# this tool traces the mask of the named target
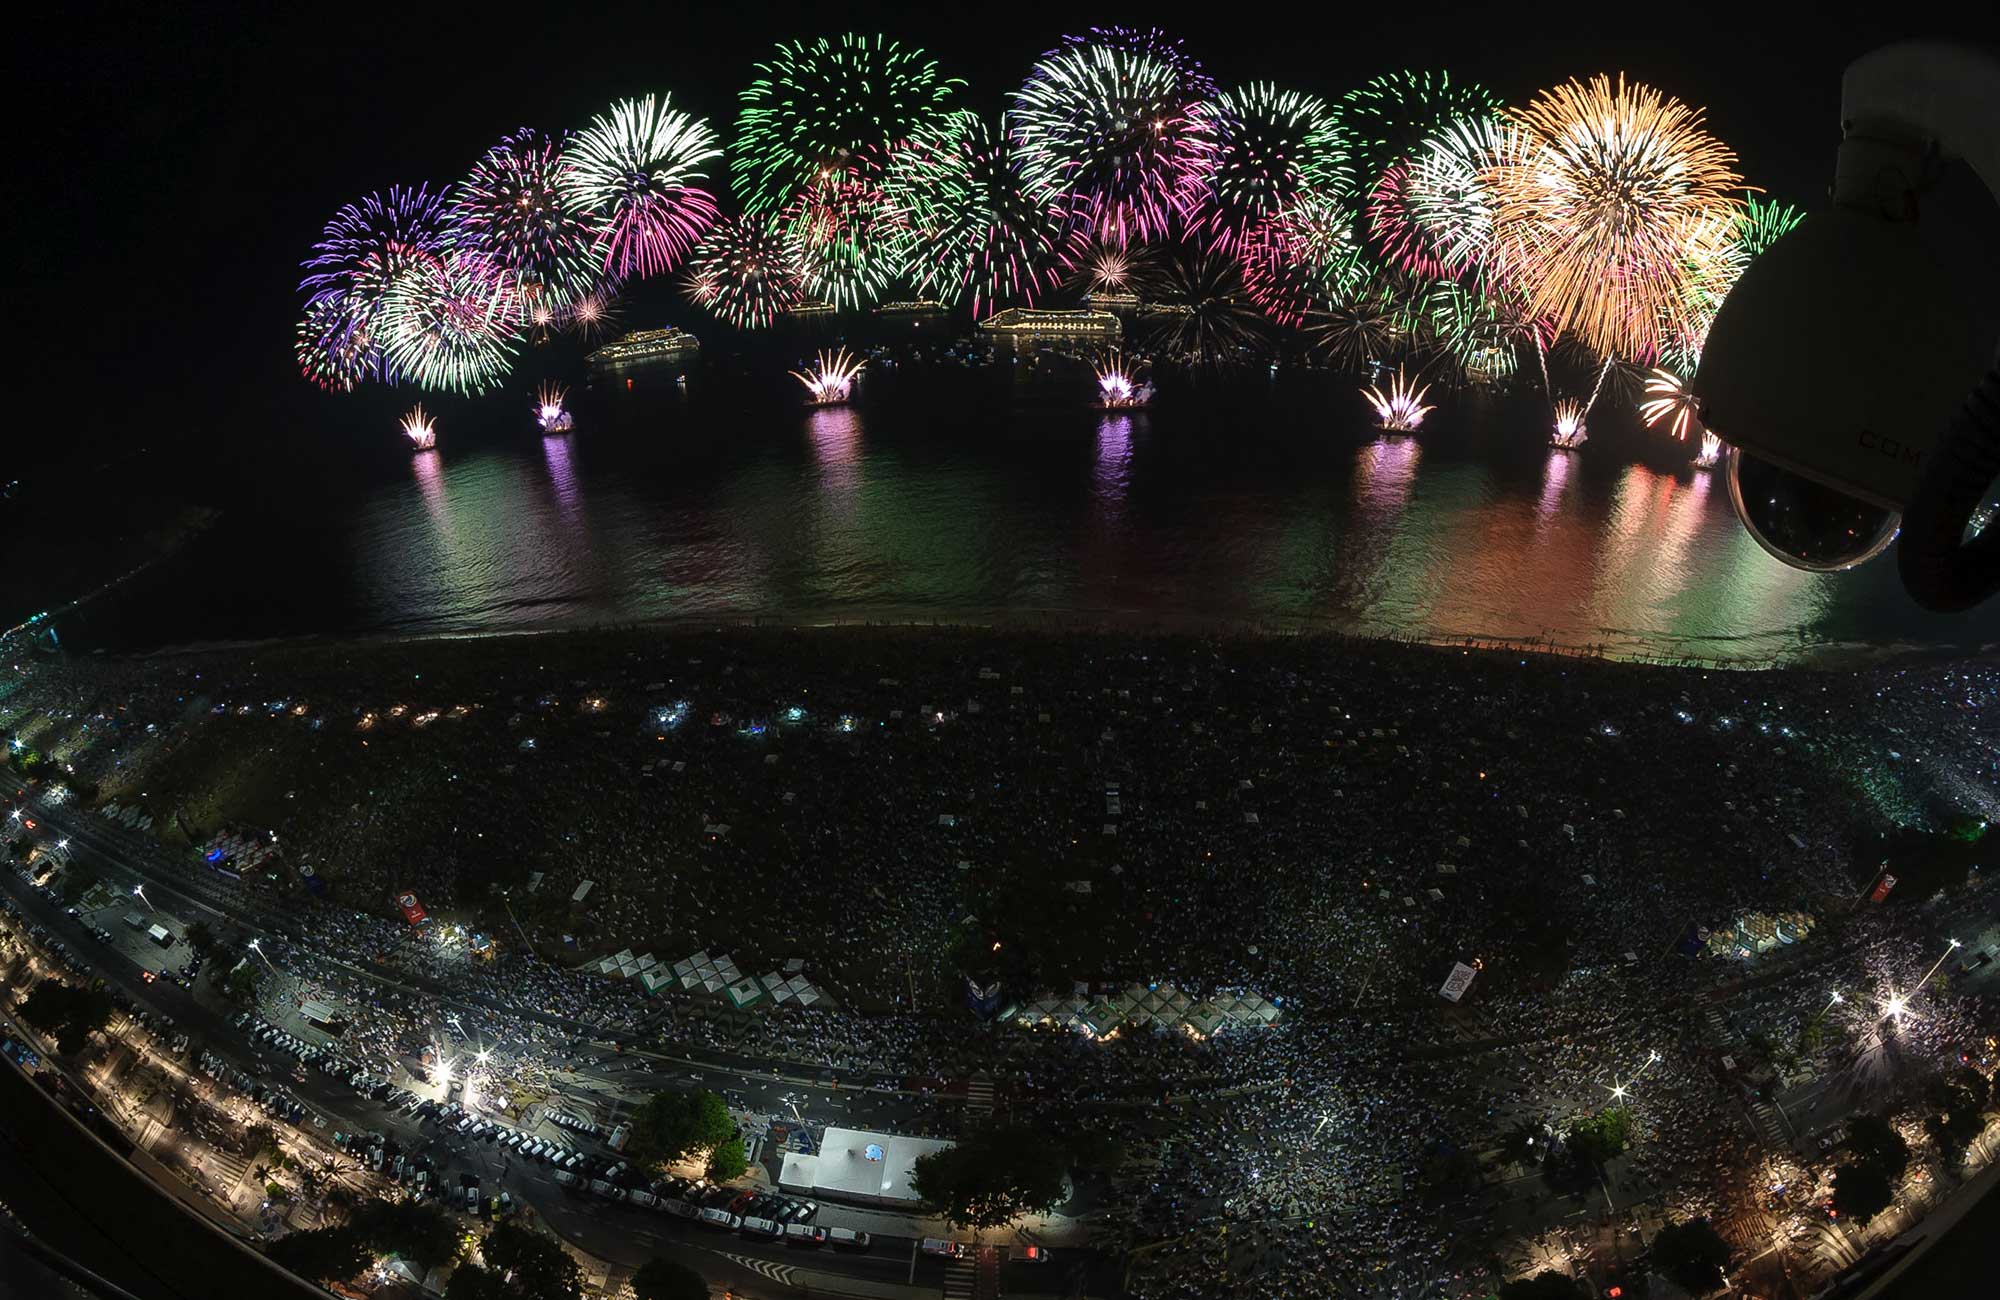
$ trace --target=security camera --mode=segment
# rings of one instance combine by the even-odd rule
[[[2000,464],[2000,372],[1991,338],[1982,336],[1966,287],[1925,251],[1917,232],[1917,195],[1935,175],[1946,148],[1963,156],[2000,198],[2000,65],[1979,52],[1919,42],[1880,50],[1849,66],[1843,85],[1843,134],[1832,209],[1811,215],[1748,266],[1717,311],[1691,388],[1707,429],[1730,445],[1726,473],[1732,504],[1747,530],[1766,551],[1789,565],[1818,572],[1849,568],[1884,552],[1904,525],[1900,568],[1913,597],[1934,609],[1965,608],[1992,594],[2000,579],[2000,528],[1977,532],[1970,523]]]
[[[1746,529],[1763,548],[1788,565],[1815,571],[1842,570],[1879,555],[1895,539],[1902,512],[1914,496],[1922,467],[1966,393],[1978,382],[1991,351],[1978,337],[1972,309],[1946,271],[1920,245],[1914,224],[1838,207],[1809,217],[1748,266],[1717,312],[1692,386],[1706,427],[1730,445],[1726,473],[1732,502]]]

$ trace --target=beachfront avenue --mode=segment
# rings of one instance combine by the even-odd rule
[[[1394,1276],[1415,1294],[1468,1295],[1549,1268],[1615,1286],[1669,1223],[1712,1223],[1738,1285],[1829,1276],[1980,1173],[1990,1152],[1995,899],[1972,864],[1992,799],[1994,670],[1969,665],[1750,675],[1326,642],[856,631],[597,635],[464,645],[258,651],[123,664],[24,664],[0,714],[19,761],[7,820],[10,1003],[45,979],[103,980],[130,1009],[74,1053],[29,1040],[266,1243],[346,1220],[356,1201],[417,1196],[482,1231],[524,1220],[576,1247],[585,1279],[613,1285],[658,1254],[745,1294],[950,1288],[966,1262],[923,1251],[925,1237],[990,1245],[1002,1291],[1201,1298],[1257,1287],[1309,1294]],[[864,1204],[811,1191],[829,1129],[963,1142],[1002,1122],[1062,1150],[1068,1173],[1051,1204],[977,1234],[912,1204]],[[749,1171],[689,1189],[709,1162],[623,1155],[649,1096],[707,1091],[722,1099]],[[1832,1218],[1837,1172],[1870,1163],[1850,1136],[1878,1114],[1907,1147],[1884,1207]],[[744,1232],[740,1219],[870,1234],[867,1252]],[[224,1149],[253,1109],[276,1135],[273,1160]],[[670,1198],[724,1213],[711,1232],[660,1207]]]

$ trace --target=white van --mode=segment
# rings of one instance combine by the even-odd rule
[[[827,1240],[835,1249],[865,1252],[871,1248],[872,1238],[868,1232],[835,1227],[825,1230]]]
[[[783,1236],[788,1247],[816,1248],[827,1242],[829,1230],[815,1225],[800,1223],[793,1223],[785,1226]]]
[[[741,1231],[744,1236],[774,1239],[782,1234],[782,1226],[774,1220],[760,1217],[747,1217],[742,1220]]]
[[[742,1218],[721,1208],[709,1207],[700,1211],[699,1220],[705,1226],[725,1231],[734,1231],[742,1226]]]
[[[924,1238],[921,1243],[921,1249],[924,1254],[948,1258],[955,1258],[965,1254],[965,1249],[962,1244],[948,1239]]]

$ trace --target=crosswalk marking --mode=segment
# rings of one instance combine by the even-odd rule
[[[949,1261],[946,1267],[942,1293],[946,1300],[971,1300],[975,1293],[976,1279],[976,1269],[971,1259],[960,1257]]]
[[[981,1075],[971,1078],[967,1085],[967,1107],[969,1111],[989,1115],[994,1109],[995,1086],[989,1077]]]
[[[717,1253],[745,1268],[781,1286],[792,1286],[793,1265],[779,1263],[765,1259],[718,1251]]]

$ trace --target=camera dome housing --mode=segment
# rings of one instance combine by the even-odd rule
[[[1921,245],[1914,225],[1837,207],[1809,217],[1755,260],[1724,299],[1708,335],[1692,388],[1707,427],[1733,447],[1727,478],[1740,518],[1765,549],[1788,564],[1820,570],[1848,567],[1885,549],[1928,456],[1959,404],[1985,370],[1989,350],[1959,285]]]
[[[1900,526],[1900,513],[1841,492],[1733,445],[1728,452],[1725,473],[1732,506],[1747,532],[1769,554],[1791,567],[1817,572],[1833,572],[1853,567],[1878,556],[1896,539]]]

